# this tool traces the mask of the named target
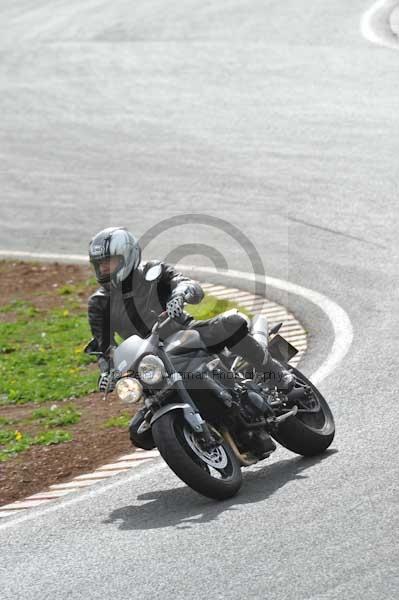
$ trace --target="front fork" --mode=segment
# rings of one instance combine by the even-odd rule
[[[164,364],[170,380],[174,382],[174,386],[183,404],[188,404],[191,408],[190,415],[187,410],[185,413],[185,417],[192,429],[197,433],[202,434],[206,449],[210,449],[220,444],[216,440],[206,422],[204,421],[190,395],[184,385],[181,375],[176,370],[168,355],[164,350],[162,342],[159,343],[159,355]]]

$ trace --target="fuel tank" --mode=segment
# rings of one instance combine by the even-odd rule
[[[207,350],[198,332],[194,330],[183,330],[175,333],[168,337],[165,341],[165,351],[170,355],[176,355],[183,354],[197,350]]]

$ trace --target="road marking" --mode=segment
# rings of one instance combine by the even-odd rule
[[[50,502],[49,506],[45,507],[41,510],[38,508],[27,511],[24,510],[17,518],[0,523],[0,531],[10,527],[33,519],[77,503],[89,498],[104,494],[110,490],[120,487],[140,478],[144,475],[147,476],[152,474],[159,470],[167,467],[166,463],[162,462],[155,463],[152,461],[153,464],[146,467],[138,472],[132,470],[131,474],[125,474],[124,477],[104,484],[100,487],[90,487],[86,490],[81,491],[78,495],[61,499],[56,502]]]
[[[47,253],[28,252],[14,251],[4,250],[0,250],[0,257],[9,258],[25,259],[23,258],[32,259],[44,260],[65,261],[75,261],[81,263],[88,263],[88,257],[84,255],[67,254]]]
[[[26,509],[36,507],[52,501],[51,497],[44,500],[35,498],[37,499],[25,499],[11,503],[11,504],[7,505],[7,510],[17,511],[26,510]]]
[[[360,29],[363,36],[372,43],[392,49],[399,50],[399,41],[396,35],[392,30],[389,18],[395,9],[399,7],[399,2],[396,0],[378,0],[362,16],[360,24]]]

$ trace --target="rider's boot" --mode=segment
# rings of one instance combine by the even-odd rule
[[[293,375],[276,360],[271,357],[266,347],[263,346],[249,334],[231,348],[233,352],[238,354],[244,358],[247,362],[254,366],[257,373],[269,387],[276,388],[287,393],[295,386],[295,379]]]
[[[278,361],[272,358],[268,351],[261,366],[257,371],[268,385],[279,390],[289,393],[293,388],[295,384],[295,378],[293,374],[282,366]]]

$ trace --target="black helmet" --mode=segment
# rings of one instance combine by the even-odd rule
[[[89,259],[94,268],[97,280],[102,285],[110,283],[116,288],[128,276],[132,269],[136,269],[140,262],[141,258],[141,249],[135,237],[124,227],[110,227],[101,231],[94,236],[89,245]],[[112,257],[119,259],[112,264]]]

